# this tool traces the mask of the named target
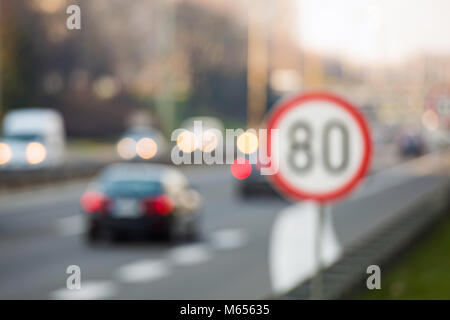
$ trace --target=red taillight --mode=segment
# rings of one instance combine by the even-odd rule
[[[105,195],[99,192],[93,191],[89,191],[84,194],[81,199],[81,205],[84,211],[88,212],[89,213],[100,213],[104,214],[108,212],[110,208],[111,204],[111,199],[110,199]]]
[[[173,210],[174,209],[174,205],[172,200],[169,196],[165,195],[160,196],[147,198],[142,201],[142,205],[144,214],[153,215],[151,214],[162,215],[166,215],[170,214]]]
[[[251,174],[252,168],[251,164],[250,163],[247,159],[243,158],[237,158],[233,163],[230,168],[232,175],[236,178],[240,180],[244,180],[245,179]]]

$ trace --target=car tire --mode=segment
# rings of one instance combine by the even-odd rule
[[[253,191],[251,187],[247,185],[245,185],[240,188],[240,196],[243,198],[248,198],[252,196],[253,195]]]
[[[185,236],[185,240],[188,242],[194,242],[200,240],[201,238],[200,224],[199,223],[197,220],[197,219],[189,222],[186,227]]]
[[[162,241],[171,242],[178,242],[180,237],[179,234],[173,224],[171,224],[167,226],[166,230],[160,233],[160,238]]]
[[[97,244],[101,239],[101,231],[99,227],[94,225],[90,225],[88,229],[88,231],[86,235],[86,239],[89,245],[90,244]]]

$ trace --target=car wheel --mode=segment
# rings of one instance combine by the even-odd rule
[[[176,238],[175,235],[175,233],[172,226],[170,224],[165,230],[158,233],[158,240],[164,241],[171,242]]]
[[[243,198],[247,198],[252,196],[252,191],[251,187],[247,185],[244,185],[239,188],[239,195]]]
[[[197,219],[191,221],[187,224],[186,229],[185,237],[186,241],[191,242],[198,241],[201,237],[200,225]]]
[[[90,225],[88,231],[86,235],[86,239],[89,244],[93,244],[98,243],[101,239],[101,231],[99,227],[95,225]]]

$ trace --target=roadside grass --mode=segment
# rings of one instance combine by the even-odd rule
[[[365,289],[356,299],[371,300],[375,300],[383,299],[387,300],[402,299],[450,299],[450,214],[448,214],[419,244],[411,249],[386,271],[385,275],[381,269],[381,290],[371,290]]]

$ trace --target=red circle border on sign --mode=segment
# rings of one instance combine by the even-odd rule
[[[321,92],[311,92],[290,98],[282,102],[269,114],[266,127],[268,134],[267,142],[268,148],[268,152],[272,153],[271,146],[271,130],[276,128],[276,126],[282,117],[293,108],[300,107],[307,102],[320,100],[330,102],[337,106],[342,108],[350,114],[355,120],[358,125],[363,136],[364,150],[363,159],[361,165],[357,171],[349,181],[341,187],[333,191],[325,193],[313,193],[305,191],[293,186],[283,178],[279,171],[273,175],[269,175],[268,178],[277,189],[289,198],[300,199],[308,199],[323,203],[332,201],[342,197],[351,191],[365,175],[369,167],[372,156],[372,145],[370,137],[369,128],[362,114],[350,103],[333,94]]]

